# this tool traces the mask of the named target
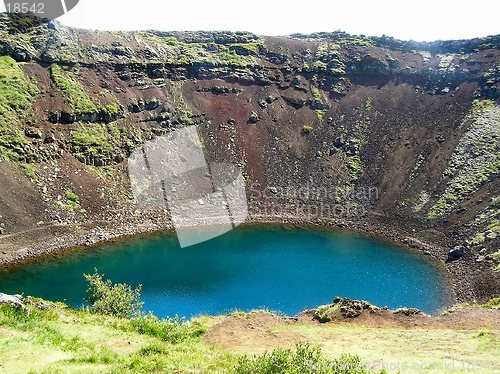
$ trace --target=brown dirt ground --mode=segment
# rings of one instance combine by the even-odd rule
[[[305,339],[301,335],[288,329],[280,328],[292,324],[301,324],[319,326],[357,326],[381,328],[416,329],[437,329],[470,330],[487,329],[500,330],[500,310],[486,309],[478,307],[461,307],[457,306],[435,316],[423,315],[406,316],[392,313],[388,310],[380,310],[373,312],[365,312],[357,318],[338,320],[323,324],[312,319],[312,311],[303,313],[294,318],[277,316],[267,312],[258,311],[245,314],[234,313],[230,315],[217,317],[206,334],[206,341],[222,348],[237,352],[262,351],[279,347],[289,347]],[[328,338],[335,340],[333,335]]]

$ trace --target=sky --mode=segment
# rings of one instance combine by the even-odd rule
[[[457,0],[416,0],[412,1],[378,0],[369,1],[361,0],[304,0],[300,1],[260,0],[207,0],[203,1],[195,0],[81,0],[76,7],[58,20],[68,26],[91,29],[119,31],[156,29],[161,31],[212,30],[247,31],[263,35],[287,35],[293,33],[309,33],[321,31],[334,31],[340,29],[353,34],[361,34],[379,36],[385,34],[401,39],[424,41],[471,38],[492,35],[500,33],[500,1],[496,0],[469,1]],[[0,10],[4,9],[1,1]]]

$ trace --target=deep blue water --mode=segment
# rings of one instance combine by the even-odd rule
[[[243,226],[220,237],[192,247],[180,248],[174,232],[133,239],[119,243],[107,244],[96,249],[68,254],[55,259],[30,264],[0,273],[0,292],[33,295],[51,300],[64,301],[74,307],[82,306],[86,286],[82,273],[93,273],[95,267],[115,282],[125,282],[133,286],[143,284],[142,298],[145,303],[144,309],[162,317],[175,314],[188,317],[204,313],[217,314],[237,309],[242,310],[265,308],[293,315],[305,309],[331,302],[336,296],[367,300],[379,306],[398,307],[415,307],[432,314],[446,305],[448,296],[444,271],[430,259],[412,251],[356,233],[323,229],[280,226]]]

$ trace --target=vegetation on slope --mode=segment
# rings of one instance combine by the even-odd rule
[[[117,115],[121,110],[121,106],[116,100],[106,105],[102,105],[99,101],[93,100],[87,92],[70,72],[65,72],[58,64],[52,64],[50,68],[51,77],[57,90],[59,90],[64,97],[66,103],[71,109],[77,113],[86,114],[93,114],[95,113],[110,118]]]
[[[131,134],[124,129],[120,129],[116,126],[112,124],[93,124],[91,125],[82,125],[76,130],[70,131],[71,143],[73,150],[78,158],[83,161],[83,158],[93,159],[97,166],[102,166],[111,164],[114,160],[121,161],[122,159],[123,148],[132,147],[133,143],[130,138]],[[92,162],[85,162],[88,164],[92,164]]]
[[[36,86],[28,82],[18,64],[10,56],[0,56],[0,158],[20,160],[27,151],[27,141],[24,134],[19,128],[19,117],[23,115],[25,111],[31,108],[31,102],[38,92]]]
[[[97,111],[97,106],[93,101],[85,90],[81,86],[78,81],[77,81],[67,73],[64,73],[59,65],[53,64],[50,68],[51,77],[56,87],[64,96],[66,103],[73,109],[81,113],[92,113]]]
[[[497,140],[500,136],[500,108],[488,104],[475,104],[473,123],[458,144],[452,156],[445,174],[449,181],[444,192],[430,209],[428,215],[430,219],[440,218],[448,213],[468,196],[493,177],[497,176],[500,171],[500,145]]]

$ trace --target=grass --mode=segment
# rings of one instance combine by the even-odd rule
[[[443,176],[448,178],[445,190],[428,212],[428,219],[437,219],[443,217],[484,184],[500,173],[500,149],[496,140],[500,135],[500,130],[497,119],[500,109],[484,100],[480,102],[476,100],[473,105],[482,109],[473,109],[473,122],[459,142],[452,155]],[[476,242],[480,242],[481,236],[474,238]]]
[[[69,190],[69,189],[65,191],[65,196],[67,200],[67,202],[66,206],[67,206],[69,210],[74,211],[79,209],[80,207],[80,197],[75,193],[71,190]]]
[[[91,126],[83,126],[79,129],[71,132],[71,143],[78,151],[82,151],[96,157],[100,156],[101,157],[111,154],[114,148],[117,139],[113,136],[117,136],[114,126],[108,126],[101,124],[96,124]],[[108,131],[110,127],[112,131]]]
[[[98,111],[98,106],[90,97],[77,80],[68,73],[63,71],[59,65],[53,64],[50,68],[51,77],[56,88],[61,92],[64,97],[66,104],[70,106],[74,110],[80,113],[94,113]]]
[[[234,372],[241,374],[273,374],[277,373],[288,374],[317,373],[344,374],[342,373],[376,373],[373,371],[369,371],[358,356],[344,355],[335,360],[325,359],[322,355],[320,346],[312,346],[308,343],[299,343],[294,350],[290,349],[277,348],[270,352],[265,352],[264,354],[251,357],[247,356],[241,356]],[[385,373],[383,370],[376,372]]]
[[[322,102],[322,100],[320,92],[318,88],[314,86],[311,87],[311,92],[313,101]]]
[[[488,309],[500,309],[500,297],[496,297],[498,298],[493,298],[489,301],[486,303],[481,305],[481,307]]]
[[[490,369],[497,366],[500,340],[498,331],[486,334],[481,330],[454,330],[446,328],[386,328],[330,324],[326,325],[294,324],[282,324],[272,332],[276,333],[299,334],[298,338],[321,346],[325,357],[338,357],[344,352],[362,356],[372,369],[381,369],[383,364],[391,372],[412,373],[443,373],[443,365],[447,365],[448,373],[462,373],[462,364],[475,363],[481,365],[474,372],[485,374],[495,372]]]
[[[493,259],[493,260],[495,263],[495,271],[500,271],[500,250],[499,250],[489,256]]]
[[[37,164],[19,163],[19,165],[23,171],[26,176],[36,185],[41,185],[37,170]]]
[[[302,134],[306,135],[310,134],[313,130],[314,128],[310,125],[304,125],[301,130]]]
[[[4,159],[16,161],[20,161],[25,153],[28,142],[23,132],[18,127],[20,120],[26,111],[30,109],[34,98],[38,93],[37,87],[33,84],[27,81],[22,71],[17,63],[10,56],[0,56],[0,159]]]
[[[52,309],[40,310],[30,307],[30,314],[4,305],[0,307],[0,372],[17,373],[124,373],[135,372],[152,373],[156,372],[211,373],[316,373],[327,372],[308,369],[330,368],[329,373],[376,373],[389,366],[395,372],[394,365],[400,365],[401,372],[442,373],[443,365],[457,365],[448,372],[461,372],[460,364],[465,361],[479,363],[478,373],[491,373],[497,362],[500,341],[497,330],[454,330],[447,328],[420,328],[366,327],[361,325],[280,323],[268,331],[274,336],[294,337],[283,348],[278,347],[257,342],[242,350],[237,343],[228,350],[223,350],[206,342],[203,337],[205,331],[216,323],[215,317],[201,317],[187,322],[177,318],[160,319],[151,315],[130,319],[90,313],[87,309],[74,310],[58,302]],[[498,307],[498,299],[494,299],[482,307]],[[348,365],[352,371],[334,370]],[[293,341],[309,342],[292,347]]]
[[[201,337],[189,337],[177,344],[166,341],[161,338],[140,332],[130,326],[130,320],[92,314],[85,311],[76,311],[59,304],[55,309],[48,311],[33,310],[29,315],[4,305],[0,307],[0,372],[19,373],[75,372],[96,373],[163,372],[198,372],[215,373],[233,368],[235,357],[205,344]]]
[[[357,155],[353,156],[350,156],[346,157],[346,163],[351,180],[354,180],[358,178],[358,176],[362,169],[361,162],[361,158]]]
[[[326,115],[327,111],[326,110],[322,110],[316,109],[314,111],[317,117],[319,122],[321,123]]]
[[[51,78],[56,88],[64,97],[65,102],[71,109],[78,113],[87,114],[92,114],[96,113],[105,116],[111,117],[117,115],[122,109],[120,103],[115,99],[110,103],[106,105],[102,105],[98,100],[94,100],[90,96],[76,79],[70,72],[64,72],[60,65],[54,64],[50,67]],[[99,96],[105,96],[102,92]]]
[[[256,65],[258,61],[253,57],[258,54],[265,46],[262,40],[252,38],[235,43],[225,44],[213,42],[187,42],[171,37],[159,37],[150,33],[144,32],[138,34],[147,42],[154,42],[160,44],[168,53],[167,63],[176,65],[185,66],[198,63],[208,63],[218,67],[227,66],[231,66],[241,68],[252,65]]]
[[[6,107],[15,111],[30,109],[31,105],[31,100],[38,92],[37,88],[26,80],[22,71],[17,63],[9,56],[0,56],[0,103],[2,107]]]
[[[112,116],[117,114],[118,113],[122,110],[120,103],[116,100],[115,99],[112,103],[105,105],[99,108],[99,110],[100,114],[104,115],[108,115]]]
[[[475,170],[472,170],[471,173],[463,175],[457,175],[449,184],[446,191],[430,209],[428,215],[428,219],[434,219],[442,217],[446,213],[450,211],[458,202],[462,201],[465,197],[473,192],[480,186],[495,176],[500,172],[500,152],[493,156],[494,160],[490,163],[483,164]]]
[[[313,63],[313,67],[314,71],[320,72],[324,71],[323,72],[327,70],[328,66],[328,65],[323,62],[318,60]]]
[[[494,102],[491,100],[484,100],[474,99],[472,105],[472,111],[475,113],[479,113],[485,110],[494,105]]]

